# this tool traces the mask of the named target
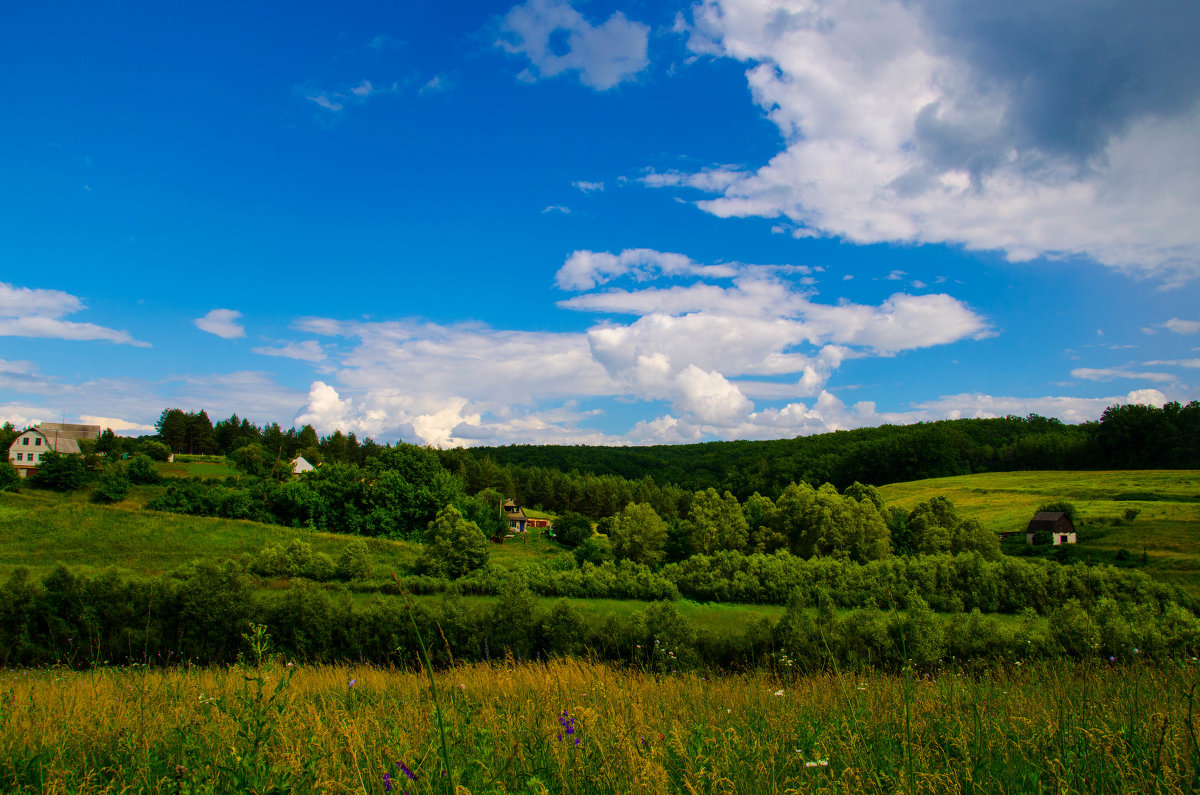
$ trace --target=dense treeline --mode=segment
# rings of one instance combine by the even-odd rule
[[[929,478],[995,471],[1124,468],[1200,468],[1200,402],[1169,403],[1160,408],[1132,404],[1109,407],[1098,422],[1073,425],[1038,416],[951,420],[903,426],[881,426],[784,440],[715,442],[701,444],[624,447],[524,445],[439,451],[445,465],[471,487],[504,487],[530,504],[541,504],[549,510],[577,510],[599,516],[610,512],[581,506],[581,481],[591,477],[591,493],[639,488],[657,496],[642,500],[654,504],[661,515],[671,515],[670,505],[679,493],[655,484],[671,484],[686,494],[709,488],[730,492],[743,501],[755,492],[776,496],[791,482],[830,483],[842,489],[856,481],[877,485]]]
[[[909,660],[926,670],[955,660],[1014,660],[1067,657],[1150,658],[1193,654],[1200,645],[1200,619],[1171,602],[1131,601],[1128,593],[1067,599],[1054,605],[1044,621],[1027,609],[1018,622],[1000,620],[975,610],[942,618],[917,594],[908,595],[906,612],[870,606],[838,615],[834,599],[822,593],[814,610],[803,592],[797,592],[783,617],[708,629],[693,627],[669,601],[656,602],[632,617],[615,615],[587,618],[564,600],[543,607],[518,575],[507,578],[494,605],[467,605],[456,590],[446,593],[438,604],[414,604],[411,618],[400,599],[378,597],[367,604],[357,603],[343,586],[332,589],[297,580],[284,592],[254,591],[252,579],[237,566],[202,563],[172,577],[124,582],[112,572],[93,577],[75,575],[60,566],[39,582],[18,569],[0,589],[0,666],[55,664],[75,666],[130,663],[228,663],[246,650],[244,636],[252,624],[264,624],[281,653],[298,660],[355,660],[406,665],[416,664],[416,626],[427,640],[435,663],[589,653],[597,657],[661,669],[696,667],[736,668],[765,663],[814,670],[837,664],[897,668]]]
[[[314,465],[324,462],[364,464],[368,459],[379,455],[385,448],[368,438],[360,442],[353,432],[343,434],[340,430],[320,438],[311,424],[285,430],[275,423],[258,426],[234,413],[228,418],[212,423],[205,410],[187,412],[177,408],[168,408],[163,411],[155,425],[158,439],[176,453],[230,455],[246,445],[259,445],[278,459],[291,460],[300,455]]]

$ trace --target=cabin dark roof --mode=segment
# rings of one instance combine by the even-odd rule
[[[1036,532],[1042,530],[1053,530],[1058,529],[1060,521],[1065,519],[1068,526],[1074,531],[1073,524],[1068,516],[1063,512],[1037,512],[1027,527],[1027,532]]]

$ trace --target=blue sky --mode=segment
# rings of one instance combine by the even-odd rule
[[[1190,2],[980,3],[952,0],[625,2],[530,0],[523,3],[310,4],[30,3],[7,11],[0,35],[5,110],[0,126],[0,421],[95,421],[125,433],[145,433],[165,406],[373,437],[445,446],[517,443],[646,443],[786,437],[868,425],[1031,412],[1072,421],[1095,419],[1111,403],[1197,399],[1200,370],[1200,6]]]

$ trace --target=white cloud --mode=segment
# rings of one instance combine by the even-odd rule
[[[152,434],[156,432],[154,426],[131,421],[120,418],[89,415],[80,415],[79,420],[84,424],[98,425],[102,428],[113,430],[117,434],[125,433],[129,435],[138,434]]]
[[[86,341],[98,340],[149,348],[149,343],[136,340],[126,331],[113,329],[90,323],[82,323],[63,320],[63,316],[79,312],[87,308],[78,297],[58,290],[24,288],[0,282],[0,336],[14,336]]]
[[[422,96],[429,94],[442,93],[449,91],[454,87],[453,81],[446,75],[438,74],[431,78],[422,85],[418,92]]]
[[[306,98],[321,107],[332,112],[337,112],[344,109],[344,105],[330,98],[327,94],[322,93],[320,94],[307,96]]]
[[[573,181],[572,186],[584,193],[601,192],[606,188],[604,182]]]
[[[319,342],[315,340],[306,340],[301,342],[290,342],[278,347],[265,346],[252,348],[252,352],[263,355],[283,357],[317,364],[325,361],[326,355]]]
[[[298,421],[387,438],[399,436],[441,445],[543,441],[619,442],[662,434],[674,439],[759,434],[796,419],[798,409],[756,408],[752,400],[778,402],[817,395],[819,408],[833,399],[821,397],[832,374],[846,361],[987,336],[987,321],[949,295],[914,296],[899,293],[876,306],[816,303],[805,282],[809,268],[739,264],[706,265],[682,255],[637,248],[619,253],[573,252],[555,277],[560,287],[589,290],[558,303],[563,308],[630,316],[625,321],[601,320],[583,333],[536,333],[496,329],[478,324],[440,325],[413,321],[357,322],[312,317],[296,322],[301,331],[356,340],[328,379],[315,383]],[[585,426],[595,414],[568,408],[573,400],[614,400],[669,403],[669,418],[635,426],[628,436],[608,437]],[[813,408],[802,427],[817,427]],[[671,287],[645,283],[665,279]],[[634,289],[613,286],[618,279]]]
[[[1176,318],[1171,318],[1164,325],[1167,329],[1175,333],[1185,335],[1200,333],[1200,321],[1189,321]]]
[[[721,278],[734,276],[738,271],[736,267],[728,265],[701,266],[684,255],[647,249],[628,249],[617,254],[579,250],[572,253],[557,273],[555,278],[557,286],[566,290],[586,290],[623,276],[632,276],[641,282],[664,275],[669,276],[693,275]]]
[[[1190,368],[1200,368],[1200,358],[1192,358],[1190,359],[1166,360],[1159,360],[1146,362],[1146,366],[1170,366]]]
[[[1140,372],[1122,368],[1076,368],[1071,371],[1072,377],[1094,381],[1109,381],[1119,379],[1136,379],[1157,382],[1169,382],[1177,380],[1175,376],[1167,373],[1155,372]]]
[[[1170,287],[1200,274],[1200,229],[1192,218],[1200,197],[1200,61],[1188,55],[1194,44],[1177,30],[1184,19],[1196,22],[1196,12],[1184,1],[1131,25],[1117,6],[940,3],[935,0],[830,0],[799,3],[788,0],[704,0],[694,5],[688,43],[695,52],[743,61],[752,96],[785,137],[782,152],[758,167],[717,167],[689,175],[650,175],[648,186],[685,186],[716,194],[697,205],[716,216],[786,216],[799,234],[835,235],[857,243],[901,242],[962,244],[968,249],[1003,250],[1011,260],[1081,255],[1130,273],[1155,276]],[[1063,69],[1063,58],[1096,66],[1088,69]]]
[[[212,310],[202,317],[194,319],[193,323],[197,328],[225,339],[232,339],[245,337],[245,328],[236,321],[242,316],[240,312],[235,310],[218,308]]]
[[[563,205],[548,205],[541,212],[544,214],[549,214],[554,213],[567,215],[571,214],[571,210],[567,207]]]
[[[502,35],[496,44],[510,53],[528,58],[531,66],[517,77],[530,83],[542,77],[551,77],[570,71],[578,71],[581,83],[597,90],[608,90],[623,82],[631,80],[648,65],[647,51],[649,27],[630,21],[619,10],[601,25],[592,25],[565,0],[529,0],[509,10],[502,22]]]

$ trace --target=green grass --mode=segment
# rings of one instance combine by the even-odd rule
[[[881,486],[878,491],[887,504],[908,509],[939,494],[951,500],[962,517],[975,519],[996,532],[1023,531],[1041,503],[1063,500],[1073,503],[1080,512],[1077,546],[1066,552],[1043,548],[1038,554],[1103,563],[1117,563],[1120,550],[1128,551],[1131,565],[1140,565],[1144,548],[1147,560],[1144,569],[1154,577],[1200,591],[1200,471],[1145,471],[992,473],[933,479]],[[1023,539],[1013,539],[1004,546],[1009,553],[1022,552]],[[1130,522],[1121,517],[1128,508],[1140,513]]]
[[[314,552],[324,552],[335,558],[357,537],[286,528],[247,521],[185,516],[126,508],[124,503],[113,506],[92,505],[80,493],[64,495],[30,489],[17,494],[0,493],[0,576],[7,577],[16,567],[28,567],[35,575],[47,572],[60,562],[79,572],[93,572],[115,567],[122,576],[149,577],[168,572],[197,559],[223,560],[236,558],[244,553],[255,554],[268,545],[285,544],[296,537],[312,545]],[[364,539],[378,568],[404,570],[411,568],[418,551],[414,545],[378,539]]]
[[[182,462],[178,461],[172,462],[156,462],[156,468],[163,477],[170,478],[176,478],[199,477],[205,479],[221,479],[242,474],[227,461],[218,462],[213,461]]]

